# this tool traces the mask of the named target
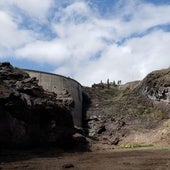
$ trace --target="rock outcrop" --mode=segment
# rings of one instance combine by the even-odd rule
[[[137,91],[141,92],[139,93],[141,94],[148,97],[149,98],[158,101],[170,102],[170,68],[166,69],[154,71],[147,75],[137,88]]]
[[[40,86],[38,84],[36,78],[30,78],[29,75],[20,69],[14,67],[7,62],[5,63],[0,63],[0,147],[21,147],[43,145],[47,145],[52,144],[58,146],[68,146],[72,141],[72,137],[75,132],[71,114],[71,108],[73,104],[72,100],[67,101],[62,95],[58,96],[57,94],[46,91]]]

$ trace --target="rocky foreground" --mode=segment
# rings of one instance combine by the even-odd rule
[[[0,165],[1,170],[40,170],[62,170],[66,169],[85,170],[139,170],[169,170],[170,166],[170,150],[166,149],[162,149],[158,149],[132,150],[115,150],[111,152],[93,152],[77,153],[73,153],[57,154],[54,150],[50,152],[42,153],[27,153],[29,152],[21,153],[12,153],[12,155],[7,157],[4,156]]]

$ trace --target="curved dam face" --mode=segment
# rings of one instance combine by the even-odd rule
[[[81,84],[74,80],[70,78],[65,77],[60,75],[49,73],[32,70],[30,70],[24,69],[24,71],[28,73],[30,76],[31,77],[35,77],[39,80],[38,84],[42,86],[45,90],[48,90],[56,93],[61,91],[65,89],[70,93],[74,101],[74,107],[72,111],[72,113],[74,125],[81,127],[82,123],[82,88]]]

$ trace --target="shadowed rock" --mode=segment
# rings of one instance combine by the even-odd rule
[[[57,96],[57,94],[45,91],[42,87],[37,84],[38,82],[36,78],[30,78],[29,75],[20,69],[14,67],[9,63],[5,63],[0,63],[0,143],[1,147],[15,147],[39,145],[47,145],[51,144],[59,146],[66,146],[70,145],[74,131],[74,127],[71,114],[71,107],[73,106],[71,97],[70,96],[68,103],[63,96]]]

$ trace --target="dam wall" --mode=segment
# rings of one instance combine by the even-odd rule
[[[68,91],[71,95],[74,101],[74,107],[72,111],[72,114],[74,125],[81,127],[82,123],[82,88],[81,84],[73,79],[59,75],[51,73],[44,72],[32,70],[24,69],[24,71],[28,73],[30,76],[31,77],[36,77],[39,81],[38,85],[39,84],[40,85],[46,90],[57,93],[63,91],[64,89]]]

